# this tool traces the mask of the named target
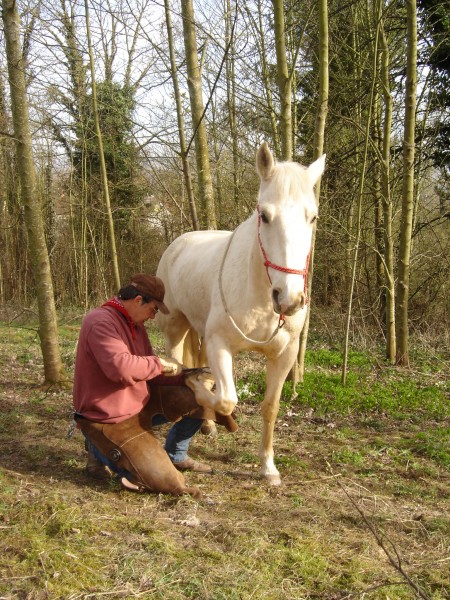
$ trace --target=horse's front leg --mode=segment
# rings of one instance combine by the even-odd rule
[[[203,378],[197,379],[197,383],[191,377],[188,385],[195,392],[197,401],[200,405],[211,408],[217,412],[224,415],[230,415],[233,411],[237,403],[237,395],[234,382],[232,365],[233,365],[232,355],[230,351],[223,342],[220,337],[217,336],[207,339],[206,347],[209,366],[216,386],[215,393],[211,392],[204,384]]]
[[[266,371],[266,390],[262,406],[263,428],[259,454],[261,462],[261,476],[265,478],[269,484],[274,486],[282,484],[279,472],[274,464],[273,437],[274,428],[279,409],[280,398],[283,384],[296,356],[296,351],[291,351],[284,354],[276,360],[268,360]]]

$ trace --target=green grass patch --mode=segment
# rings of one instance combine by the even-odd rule
[[[420,420],[425,414],[427,419],[441,420],[450,415],[449,403],[444,390],[436,386],[424,386],[419,382],[413,380],[400,378],[378,381],[364,377],[356,373],[348,373],[346,386],[342,385],[340,376],[318,372],[309,372],[305,374],[304,383],[297,385],[298,403],[311,407],[321,413],[356,414],[383,414],[393,418]]]
[[[450,403],[448,397],[448,384],[443,380],[436,379],[432,384],[421,378],[413,377],[408,371],[400,371],[386,365],[384,371],[379,369],[378,359],[358,352],[350,353],[346,385],[341,384],[341,374],[336,372],[340,364],[340,356],[337,352],[320,349],[307,353],[307,370],[302,383],[296,386],[298,404],[310,407],[320,414],[354,414],[374,418],[378,413],[392,418],[407,419],[417,422],[424,418],[440,421],[450,416]],[[284,398],[291,396],[291,384],[286,382],[283,394]]]
[[[342,351],[335,349],[328,349],[321,348],[308,350],[305,357],[305,367],[316,367],[328,369],[341,369],[342,363]],[[373,366],[372,365],[369,355],[366,353],[350,350],[348,356],[348,368],[369,369]]]
[[[450,468],[450,428],[438,428],[415,434],[412,438],[405,441],[404,444],[409,450],[417,455],[426,457],[434,460],[446,468]]]

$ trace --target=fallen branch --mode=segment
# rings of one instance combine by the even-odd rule
[[[386,555],[391,565],[400,573],[411,588],[415,591],[418,596],[424,600],[431,600],[429,596],[414,582],[404,570],[401,563],[401,558],[397,550],[392,541],[388,539],[388,541],[392,548],[395,554],[395,558],[387,548],[382,536],[380,535],[359,506],[353,499],[345,487],[341,482],[338,477],[334,477],[337,484],[344,493],[350,502],[360,515],[366,525]],[[327,462],[328,470],[334,475],[331,465]]]

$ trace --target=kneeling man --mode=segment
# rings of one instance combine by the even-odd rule
[[[165,292],[163,281],[155,276],[136,273],[114,298],[86,314],[81,328],[76,357],[73,394],[76,422],[85,436],[88,453],[87,472],[97,478],[108,477],[108,469],[118,474],[124,486],[129,489],[168,492],[176,494],[193,491],[184,487],[184,479],[180,472],[187,470],[203,473],[211,473],[211,467],[189,457],[188,450],[191,439],[200,428],[204,419],[213,419],[234,432],[237,427],[232,417],[224,417],[197,405],[189,380],[182,372],[182,366],[176,360],[155,356],[144,323],[149,319],[153,319],[158,311],[169,312],[163,301]],[[153,434],[151,426],[170,421],[176,421],[167,435],[164,450]]]

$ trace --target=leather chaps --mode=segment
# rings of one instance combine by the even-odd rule
[[[159,441],[154,435],[152,427],[152,417],[157,414],[162,414],[170,421],[176,422],[186,416],[196,418],[212,420],[233,432],[237,430],[237,425],[232,416],[223,416],[210,409],[198,405],[193,392],[186,386],[150,386],[150,400],[140,413],[120,423],[101,423],[90,421],[79,416],[76,417],[78,426],[98,450],[121,470],[126,470],[130,475],[126,477],[141,491],[161,492],[176,495],[188,493],[196,497],[200,497],[200,490],[186,487],[183,474],[176,469]]]

